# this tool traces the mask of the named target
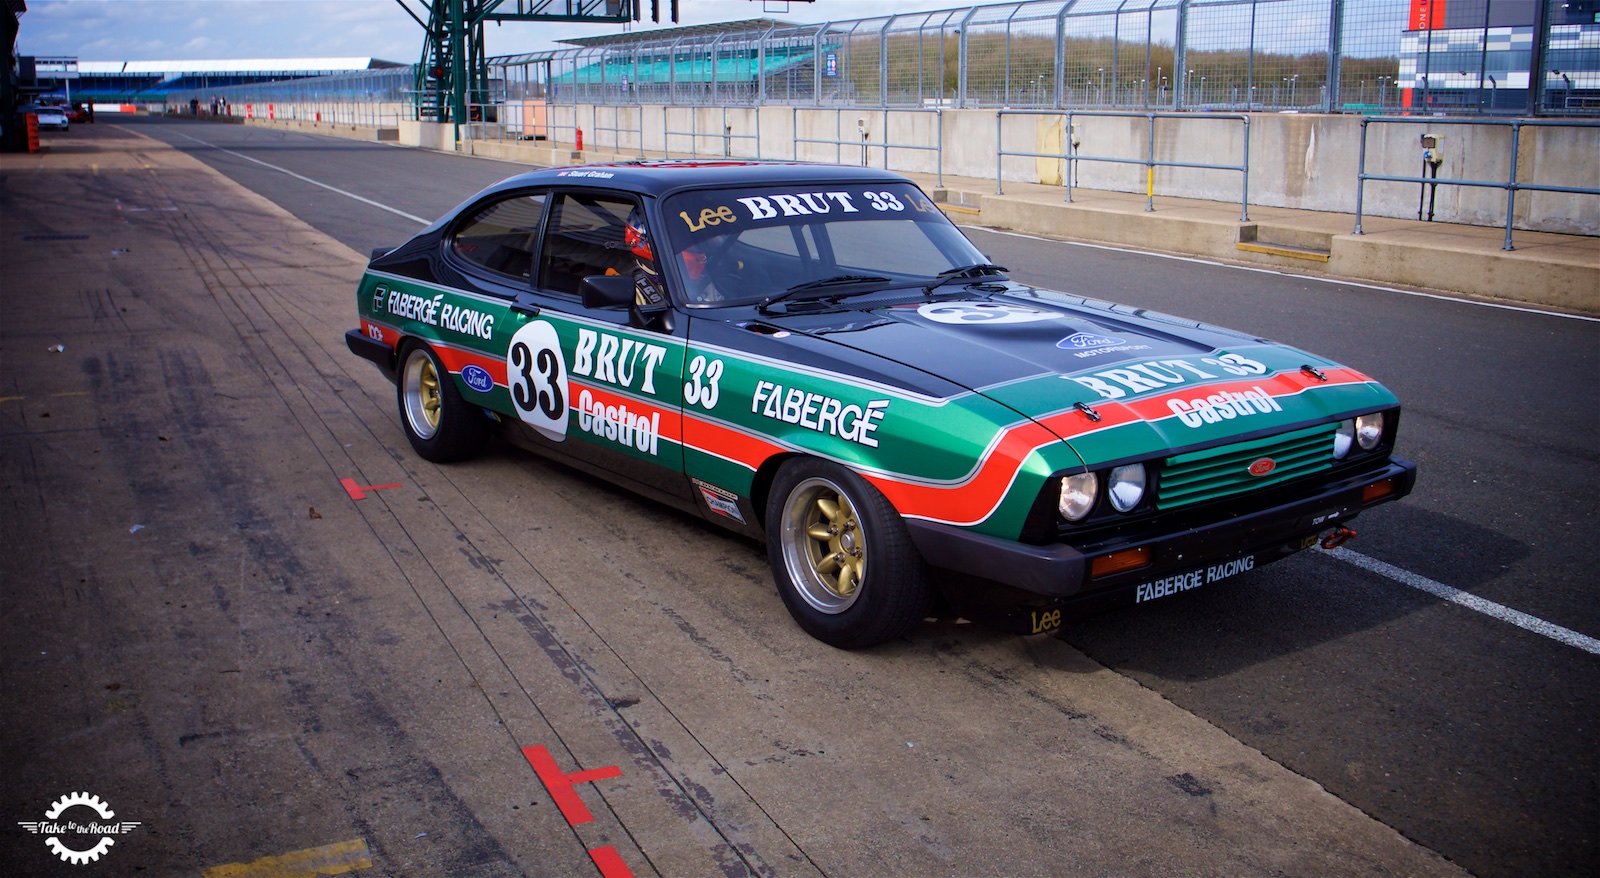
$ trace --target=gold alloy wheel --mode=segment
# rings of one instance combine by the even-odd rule
[[[858,599],[867,568],[866,536],[855,508],[847,494],[834,482],[821,478],[810,478],[796,486],[785,503],[782,525],[782,540],[785,565],[801,597],[814,608],[824,613],[837,614],[849,608]]]
[[[437,433],[441,416],[442,396],[439,376],[430,357],[421,348],[412,351],[407,360],[403,378],[406,416],[410,427],[417,436],[425,440],[431,438]]]

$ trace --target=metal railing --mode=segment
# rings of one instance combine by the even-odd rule
[[[800,160],[800,144],[835,145],[835,163],[844,163],[844,148],[860,148],[861,167],[868,167],[870,150],[879,150],[883,168],[889,169],[890,150],[929,151],[934,153],[936,185],[943,187],[943,111],[939,109],[853,108],[818,108],[794,107],[791,111],[793,138],[791,159]],[[933,146],[923,143],[896,143],[888,140],[891,118],[932,114],[935,120],[935,133]],[[835,136],[831,139],[800,136],[800,120],[802,115],[824,116],[829,113],[834,115]],[[848,140],[844,136],[844,119],[846,115],[855,117],[858,138]],[[871,141],[871,127],[866,123],[870,117],[880,120],[879,130],[884,133],[877,142]]]
[[[662,149],[664,157],[672,158],[672,137],[687,137],[689,141],[688,158],[698,158],[704,155],[733,157],[733,141],[753,140],[754,146],[750,156],[761,159],[760,114],[751,112],[756,124],[754,133],[733,134],[733,125],[729,120],[729,107],[721,107],[721,129],[713,132],[700,132],[699,127],[701,113],[714,108],[685,108],[662,105]],[[673,130],[671,126],[671,112],[675,109],[688,112],[690,131]],[[700,140],[708,138],[719,143],[722,152],[701,153],[699,148]]]
[[[1003,175],[1004,159],[1008,157],[1058,159],[1069,163],[1065,177],[1066,201],[1072,202],[1072,188],[1076,163],[1083,162],[1141,165],[1146,168],[1147,212],[1154,211],[1155,168],[1161,167],[1238,172],[1240,176],[1241,222],[1248,221],[1249,186],[1249,116],[1241,114],[1197,114],[1090,111],[1057,111],[1000,110],[996,112],[996,194],[1003,194]],[[1187,124],[1206,122],[1237,122],[1243,126],[1241,163],[1237,165],[1161,160],[1156,158],[1156,124],[1158,120],[1180,120]],[[1117,156],[1084,155],[1076,150],[1073,119],[1081,117],[1102,118],[1142,118],[1149,121],[1145,155],[1142,159]],[[1006,150],[1004,143],[1004,118],[1008,116],[1051,116],[1064,118],[1063,139],[1069,148],[1064,152],[1052,153]]]
[[[1520,191],[1548,192],[1587,195],[1600,195],[1600,188],[1561,186],[1519,182],[1516,180],[1522,128],[1530,127],[1563,128],[1600,128],[1600,121],[1518,119],[1514,120],[1399,117],[1370,117],[1361,119],[1357,180],[1354,235],[1364,234],[1362,226],[1364,188],[1367,181],[1414,183],[1424,186],[1450,185],[1468,187],[1505,189],[1506,193],[1504,251],[1512,251],[1516,193]],[[1368,126],[1373,123],[1420,125],[1430,127],[1446,125],[1481,125],[1511,128],[1511,146],[1506,180],[1498,181],[1372,174],[1366,172]]]
[[[614,105],[606,107],[594,106],[591,115],[596,148],[602,145],[601,135],[606,134],[610,135],[612,150],[618,153],[624,152],[623,134],[631,134],[636,144],[635,151],[640,158],[644,158],[644,108],[639,105],[628,106]],[[635,112],[637,124],[631,128],[623,126],[623,113],[627,109]],[[601,110],[609,110],[611,115],[611,124],[603,125],[601,121]]]

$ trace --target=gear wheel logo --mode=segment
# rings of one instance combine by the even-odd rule
[[[45,821],[18,821],[20,825],[35,834],[44,834],[47,847],[63,861],[78,865],[96,861],[108,852],[116,841],[112,836],[124,834],[139,826],[139,822],[110,822],[116,815],[108,803],[86,792],[75,792],[59,797],[45,812]],[[61,836],[99,837],[98,841],[86,850],[63,843]],[[85,815],[82,823],[77,819],[63,820],[72,808],[89,809],[100,821],[91,820]]]

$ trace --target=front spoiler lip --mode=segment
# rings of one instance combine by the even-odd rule
[[[1137,538],[1088,553],[1062,543],[1034,546],[979,534],[946,525],[917,520],[906,521],[914,542],[930,565],[1006,585],[1040,597],[1039,605],[1058,606],[1071,599],[1115,597],[1125,591],[1131,605],[1135,586],[1161,576],[1280,547],[1356,517],[1362,510],[1407,496],[1415,484],[1416,464],[1394,457],[1382,466],[1342,478],[1309,496],[1233,516],[1206,525]],[[1151,565],[1089,582],[1087,574],[1091,557],[1148,545],[1153,556]],[[1363,488],[1386,479],[1395,479],[1395,490],[1376,501],[1362,502]]]

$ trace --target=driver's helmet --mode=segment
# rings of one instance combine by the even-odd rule
[[[642,209],[634,206],[626,222],[624,240],[628,248],[635,256],[654,263],[653,248],[649,233],[645,225]]]

